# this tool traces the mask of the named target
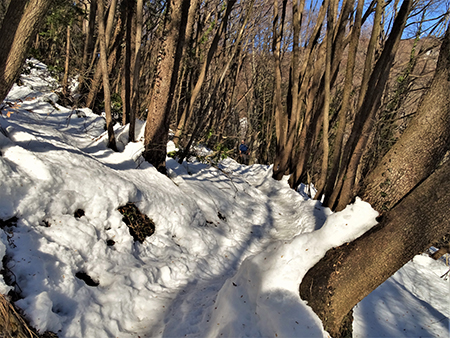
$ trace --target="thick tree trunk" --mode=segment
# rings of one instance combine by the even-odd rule
[[[301,298],[306,300],[323,322],[325,328],[333,338],[345,337],[351,329],[351,322],[346,321],[352,308],[359,302],[416,255],[424,251],[431,245],[433,241],[450,232],[450,219],[446,213],[450,202],[450,160],[440,168],[412,191],[397,205],[383,217],[381,223],[358,239],[348,244],[329,251],[304,277],[299,288]]]
[[[435,74],[430,87],[420,103],[417,111],[401,138],[388,152],[383,158],[380,163],[369,175],[364,181],[364,185],[359,195],[377,210],[383,212],[390,209],[410,190],[429,175],[440,162],[450,147],[450,28],[448,28],[442,44]]]
[[[22,0],[16,0],[11,2],[6,15],[8,19],[3,21],[0,33],[0,45],[2,46],[0,50],[0,102],[3,101],[20,73],[29,48],[34,39],[40,25],[53,0],[32,0],[28,1]]]
[[[157,67],[157,72],[151,100],[148,110],[148,116],[145,131],[144,150],[143,155],[146,160],[155,166],[158,171],[166,173],[165,162],[169,128],[169,119],[174,93],[175,91],[185,38],[185,34],[190,3],[190,0],[183,0],[180,2],[174,0],[170,0],[168,6],[168,12],[165,21],[165,28],[163,34],[164,39],[160,55],[161,59]]]

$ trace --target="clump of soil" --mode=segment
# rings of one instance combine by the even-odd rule
[[[79,279],[84,281],[88,286],[95,287],[99,285],[99,283],[98,282],[93,280],[88,274],[82,271],[75,273],[75,277],[76,277]]]
[[[74,213],[74,217],[76,218],[80,218],[85,215],[85,214],[84,210],[80,209],[77,209]]]
[[[138,241],[142,244],[145,240],[145,239],[153,234],[155,230],[155,225],[153,221],[146,215],[141,213],[137,207],[132,203],[127,203],[126,205],[118,208],[118,210],[123,216],[123,222],[130,228],[130,233],[134,239],[134,241]]]
[[[16,216],[13,216],[12,218],[5,220],[0,219],[0,228],[3,229],[6,227],[10,227],[15,226],[17,225],[18,219]]]

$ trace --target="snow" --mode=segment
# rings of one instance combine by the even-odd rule
[[[285,180],[278,182],[271,179],[271,167],[261,165],[245,166],[226,158],[215,168],[195,161],[180,164],[167,157],[168,177],[161,174],[141,157],[144,123],[138,121],[136,132],[139,142],[127,143],[128,126],[114,126],[120,153],[107,149],[103,118],[86,109],[75,109],[59,106],[51,90],[56,87],[43,64],[33,59],[29,75],[22,75],[23,86],[15,85],[7,97],[0,119],[0,219],[7,220],[17,216],[17,225],[0,229],[0,258],[6,255],[7,269],[12,272],[14,286],[22,298],[16,302],[32,325],[42,332],[49,330],[63,337],[328,337],[321,321],[299,296],[298,287],[304,275],[329,249],[355,239],[376,224],[377,213],[365,202],[358,200],[341,212],[333,213],[307,197],[305,186],[298,193],[290,189]],[[444,263],[422,255],[416,257],[354,308],[354,337],[449,337],[448,280],[439,277],[449,269]],[[156,232],[142,244],[133,240],[117,209],[131,201],[156,224]],[[99,286],[89,286],[75,275],[81,272],[89,275]],[[11,289],[0,276],[0,292],[5,294]],[[77,219],[73,213],[81,208],[85,214]],[[168,151],[177,150],[170,141]]]

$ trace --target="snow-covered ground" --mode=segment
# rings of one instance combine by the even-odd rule
[[[291,190],[285,181],[278,182],[271,179],[271,168],[263,165],[243,166],[230,159],[223,160],[217,168],[196,162],[180,164],[168,158],[169,178],[160,174],[139,155],[142,149],[143,122],[138,124],[139,143],[126,143],[127,127],[116,126],[115,130],[121,152],[115,153],[107,148],[103,119],[87,109],[72,110],[56,104],[44,65],[36,61],[30,75],[22,76],[23,86],[13,86],[0,117],[0,220],[17,218],[16,225],[0,229],[0,257],[4,256],[9,277],[21,299],[16,302],[29,320],[41,332],[49,330],[65,337],[328,337],[320,320],[299,296],[298,287],[305,273],[331,248],[356,238],[375,224],[376,213],[367,203],[359,201],[336,214],[302,193]],[[354,337],[449,337],[449,281],[439,277],[449,268],[444,263],[420,254],[354,308]],[[118,209],[130,201],[154,221],[157,231],[142,244],[134,241]],[[91,287],[75,275],[82,271],[99,284]],[[6,293],[11,289],[0,276],[0,292]],[[85,212],[80,218],[73,215],[79,208]]]

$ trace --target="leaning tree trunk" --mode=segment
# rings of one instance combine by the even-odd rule
[[[410,193],[397,205],[383,217],[382,222],[373,229],[358,239],[346,245],[328,251],[325,257],[316,264],[305,276],[300,285],[300,295],[322,320],[324,327],[333,338],[345,337],[351,329],[351,322],[349,318],[349,313],[355,305],[374,290],[417,254],[426,250],[433,241],[450,232],[450,219],[446,213],[450,202],[450,160],[440,168]]]
[[[53,0],[33,0],[29,1],[21,0],[15,0],[10,3],[5,17],[9,19],[3,21],[0,33],[0,46],[2,46],[0,50],[0,102],[3,101],[20,73],[23,64],[27,55],[28,50],[47,11]]]
[[[394,21],[393,27],[382,53],[371,75],[369,82],[369,87],[372,91],[366,94],[363,103],[356,116],[353,128],[345,149],[342,160],[340,177],[339,181],[343,181],[341,189],[336,188],[329,200],[333,200],[338,193],[338,197],[336,205],[336,210],[342,210],[351,200],[354,196],[356,175],[362,155],[368,142],[368,137],[373,126],[375,114],[380,105],[381,99],[394,59],[412,4],[413,0],[404,0],[399,12]]]
[[[377,210],[381,212],[388,210],[394,205],[410,190],[430,174],[439,163],[450,148],[450,25],[442,43],[434,77],[430,87],[424,96],[419,106],[415,116],[411,121],[400,140],[389,150],[380,163],[369,175],[364,181],[364,185],[360,193],[361,197],[370,203]]]
[[[169,120],[173,98],[175,91],[181,61],[190,2],[190,0],[174,1],[176,0],[170,0],[168,6],[164,27],[162,49],[159,55],[161,59],[157,67],[157,72],[151,100],[148,110],[147,121],[145,131],[144,149],[143,156],[146,160],[155,166],[158,171],[165,173],[165,162],[169,128]]]
[[[420,106],[416,117],[394,147],[385,156],[368,180],[364,196],[380,211],[385,208],[392,208],[384,214],[379,225],[358,239],[347,245],[329,251],[324,258],[305,275],[300,286],[300,295],[313,309],[323,321],[325,329],[334,337],[345,336],[350,328],[349,313],[354,306],[417,254],[424,251],[436,240],[450,232],[450,219],[446,213],[450,203],[450,161],[445,162],[439,169],[431,173],[450,146],[450,126],[449,105],[450,83],[449,77],[450,67],[450,28],[448,28],[442,45],[435,75],[431,86]],[[411,171],[412,163],[422,157],[427,158],[419,164],[422,173]],[[415,184],[399,178],[399,174],[415,177]],[[383,198],[385,186],[390,189],[392,197]],[[392,163],[392,167],[386,166]]]

